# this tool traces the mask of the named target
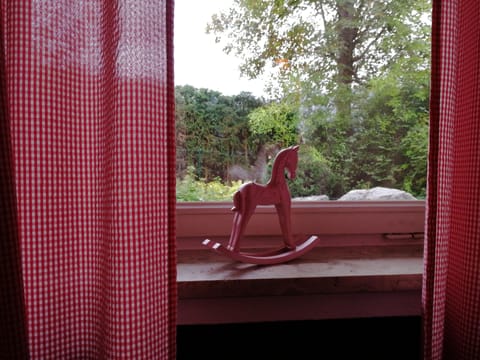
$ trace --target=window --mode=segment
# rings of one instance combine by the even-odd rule
[[[420,200],[425,196],[428,122],[429,74],[429,2],[425,0],[399,4],[389,0],[366,2],[351,0],[338,7],[322,3],[299,2],[291,3],[265,1],[234,7],[232,2],[206,2],[193,12],[191,3],[177,2],[176,58],[177,100],[177,130],[179,189],[179,200],[208,200],[229,199],[232,191],[231,181],[268,180],[269,162],[280,147],[301,143],[299,175],[290,187],[294,197],[326,195],[330,199],[338,199],[352,189],[366,189],[379,186],[404,190]],[[244,79],[227,76],[237,73],[237,66],[241,67],[243,74],[257,78],[253,87]],[[183,34],[203,34],[208,22],[210,34],[205,36],[206,45]],[[188,21],[188,27],[181,27],[181,17],[196,13]],[[199,16],[204,11],[224,15],[213,18]],[[221,67],[231,59],[235,61],[225,73],[221,73]],[[263,88],[259,88],[258,79],[264,80]],[[211,71],[206,65],[210,63],[216,63]],[[219,44],[214,44],[214,37],[221,39]],[[197,28],[192,28],[195,21],[199,21]],[[228,49],[229,55],[222,52],[222,48]]]
[[[396,310],[385,304],[386,313],[418,314],[421,273],[421,259],[425,208],[423,199],[426,170],[426,152],[428,108],[428,49],[428,25],[418,27],[415,34],[410,33],[406,25],[417,26],[405,20],[407,10],[395,8],[394,1],[366,2],[373,10],[385,12],[384,17],[391,20],[380,33],[388,42],[405,40],[392,65],[378,55],[374,62],[383,63],[384,76],[370,80],[368,72],[376,70],[370,66],[357,73],[349,86],[347,105],[339,100],[346,90],[344,86],[337,87],[333,101],[323,92],[315,92],[301,70],[314,60],[306,54],[297,57],[286,47],[283,54],[267,66],[267,77],[271,75],[271,88],[279,97],[265,99],[267,95],[258,90],[254,93],[223,93],[216,89],[210,89],[182,84],[177,101],[177,136],[179,183],[185,193],[194,192],[194,196],[181,198],[177,205],[177,230],[179,261],[180,322],[191,323],[222,321],[215,309],[229,312],[223,321],[243,321],[227,310],[240,295],[248,306],[262,308],[260,298],[275,296],[277,303],[285,302],[290,293],[284,289],[311,276],[307,274],[298,275],[292,267],[286,266],[292,273],[278,276],[259,271],[261,278],[252,279],[248,270],[236,267],[208,252],[199,252],[203,238],[227,241],[232,225],[231,196],[236,184],[230,187],[220,186],[243,174],[259,180],[267,174],[269,161],[277,149],[265,140],[275,138],[280,145],[286,139],[279,136],[285,128],[265,127],[268,119],[274,118],[277,110],[282,115],[279,127],[294,119],[296,135],[303,141],[316,140],[303,146],[308,149],[300,178],[309,179],[309,183],[294,183],[291,188],[301,196],[328,194],[334,200],[350,189],[383,186],[408,190],[420,200],[401,201],[294,201],[292,205],[292,223],[297,236],[318,235],[321,239],[318,260],[303,262],[306,267],[313,262],[337,265],[348,258],[375,256],[363,266],[375,268],[377,259],[391,257],[401,261],[398,269],[389,269],[388,263],[367,276],[368,282],[354,282],[350,276],[331,277],[329,281],[338,282],[340,291],[371,296],[368,307],[352,316],[375,314],[376,301],[397,305]],[[254,249],[275,247],[281,230],[273,207],[259,207],[250,221],[242,247]],[[300,8],[298,12],[305,20],[305,27],[284,21],[278,9],[270,8],[288,36],[287,26],[292,25],[299,40],[310,40],[304,47],[312,47],[314,36],[307,37],[314,10],[317,15],[318,26],[324,26],[335,18],[318,5],[316,9]],[[322,292],[313,289],[325,279],[319,274],[314,274],[303,293],[291,290],[295,299],[326,299],[343,301],[337,290]],[[219,80],[218,71],[208,72],[200,65],[209,52],[202,48],[195,48],[196,43],[186,42],[194,48],[187,58],[189,66],[194,72]],[[192,134],[202,135],[207,145],[185,143]],[[343,17],[344,30],[361,32]],[[202,121],[193,121],[188,131],[183,121],[198,115]],[[258,310],[250,316],[245,315],[243,322],[262,318]],[[335,316],[348,316],[348,310],[340,306]],[[428,2],[416,1],[417,11],[427,8]],[[213,202],[196,200],[212,195],[219,195]],[[255,290],[265,282],[272,293]],[[280,304],[279,311],[272,317],[278,319],[286,314]],[[320,46],[327,46],[335,34],[330,33]],[[335,72],[335,63],[331,63],[322,73]],[[281,31],[276,33],[279,46],[288,45],[280,39]],[[402,14],[404,22],[396,21],[392,14]],[[208,179],[208,185],[197,183],[194,179]],[[399,31],[386,34],[392,26],[399,26]],[[184,9],[182,1],[176,1],[177,10]],[[294,317],[313,316],[299,311]],[[339,109],[343,109],[343,115],[332,117]],[[339,139],[345,135],[350,137],[348,143]],[[216,115],[206,115],[208,109],[213,109]],[[176,79],[180,82],[181,76],[177,66]],[[357,10],[357,3],[353,0],[351,10]],[[366,42],[363,51],[372,51]],[[180,61],[181,54],[176,54],[176,64]],[[346,124],[345,117],[356,119]],[[270,285],[277,279],[282,285]],[[376,35],[370,32],[370,39],[376,39]],[[313,193],[300,193],[307,188]],[[223,7],[229,2],[220,1]],[[188,101],[199,100],[195,105]],[[252,131],[257,131],[253,141]],[[357,156],[358,149],[364,156]],[[389,73],[388,66],[395,70]]]

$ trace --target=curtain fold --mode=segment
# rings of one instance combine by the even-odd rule
[[[33,359],[123,358],[128,359],[175,359],[176,328],[175,179],[173,52],[173,0],[61,1],[1,1],[1,102],[2,153],[0,157],[2,236],[0,281],[10,295],[0,302],[13,319],[9,322],[18,336],[16,342],[5,341],[5,349]]]
[[[26,359],[28,355],[28,345],[23,294],[21,260],[18,234],[16,210],[16,202],[14,182],[9,113],[8,105],[9,101],[6,82],[5,45],[5,31],[6,27],[5,18],[1,15],[0,20],[0,295],[0,356],[9,359]],[[4,14],[4,3],[1,3],[0,13]]]
[[[480,359],[480,162],[480,4],[477,0],[447,1],[433,0],[432,49],[432,67],[429,158],[427,200],[427,213],[423,294],[422,298],[424,331],[424,346],[423,355],[425,359]]]

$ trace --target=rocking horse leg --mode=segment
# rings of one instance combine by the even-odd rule
[[[291,228],[290,215],[290,207],[280,203],[275,205],[277,212],[281,229],[282,230],[283,238],[285,245],[290,249],[295,249],[296,245],[293,239]]]
[[[237,251],[239,247],[239,246],[238,242],[241,234],[240,230],[242,222],[242,214],[237,209],[234,214],[232,229],[230,237],[227,248],[232,251]]]
[[[254,212],[255,208],[248,207],[247,209],[235,210],[234,220],[233,224],[232,231],[228,245],[228,249],[232,251],[238,252],[240,249],[240,240],[242,237],[246,228],[248,222]]]

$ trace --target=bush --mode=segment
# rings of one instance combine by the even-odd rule
[[[342,192],[341,183],[332,171],[327,160],[323,157],[321,153],[312,146],[305,145],[301,145],[299,149],[299,159],[296,178],[290,182],[289,186],[292,197],[299,197],[317,195],[327,195],[331,198],[339,195],[337,194]]]
[[[176,190],[176,195],[177,201],[223,201],[232,200],[234,192],[238,189],[241,184],[241,181],[234,181],[231,186],[223,184],[218,178],[212,181],[208,182],[196,179],[195,175],[195,169],[192,167],[188,167],[187,173],[183,179],[177,179]]]

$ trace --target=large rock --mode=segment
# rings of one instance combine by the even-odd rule
[[[371,189],[366,189],[352,190],[347,193],[338,199],[342,201],[369,200],[417,200],[414,196],[407,192],[400,190],[391,188],[379,187],[375,187]]]

